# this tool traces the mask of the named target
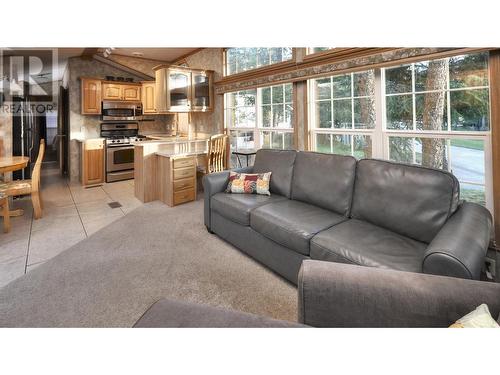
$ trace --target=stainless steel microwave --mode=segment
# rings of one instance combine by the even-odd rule
[[[102,101],[102,121],[137,121],[142,120],[142,103],[140,102],[109,101]]]

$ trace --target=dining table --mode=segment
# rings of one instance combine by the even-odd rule
[[[22,169],[26,168],[29,162],[29,157],[23,156],[5,156],[0,158],[0,174],[3,174],[5,182],[5,174],[11,172]],[[20,209],[15,210],[9,210],[9,216],[20,216],[24,214],[24,210]],[[0,184],[1,186],[1,181]]]

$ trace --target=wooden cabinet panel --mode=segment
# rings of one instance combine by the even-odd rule
[[[193,178],[186,178],[188,179],[183,179],[174,181],[173,184],[173,188],[174,192],[176,192],[190,188],[194,188],[195,186],[195,179]]]
[[[187,190],[180,191],[174,193],[173,203],[176,205],[187,202],[195,200],[195,190],[193,189],[189,189]]]
[[[81,114],[93,114],[101,114],[101,81],[97,79],[83,78],[81,80]]]
[[[122,100],[122,85],[116,84],[107,83],[103,83],[102,86],[102,96],[103,100]]]
[[[186,168],[180,169],[174,169],[173,174],[173,179],[175,180],[182,179],[194,176],[196,171],[195,170],[194,168],[190,167]]]
[[[155,103],[155,82],[144,82],[142,86],[141,92],[142,94],[142,99],[143,113],[148,113],[153,114],[157,113]]]
[[[129,101],[140,101],[141,99],[141,87],[137,85],[122,85],[122,96],[123,100]]]
[[[189,167],[195,166],[195,159],[191,157],[187,158],[174,159],[173,163],[174,169],[184,168]]]
[[[105,178],[104,173],[104,141],[101,139],[94,139],[90,140],[87,140],[82,143],[81,162],[81,181],[83,185],[90,185],[103,183]]]
[[[168,205],[173,206],[191,201],[196,200],[196,190],[197,186],[196,173],[196,157],[168,157],[157,155],[157,170],[158,182],[157,189],[159,199]],[[191,166],[179,168],[178,165],[189,165]]]
[[[101,150],[85,150],[85,158],[86,180],[86,184],[104,183],[104,173],[103,169],[104,157],[104,152]]]

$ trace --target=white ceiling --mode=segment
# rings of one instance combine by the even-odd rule
[[[113,48],[111,51],[112,54],[116,54],[130,56],[134,56],[134,52],[142,53],[142,56],[137,56],[138,57],[166,62],[172,62],[189,53],[198,49],[196,48]],[[81,56],[84,52],[86,48],[54,48],[57,54],[57,63],[53,64],[43,60],[43,66],[39,78],[42,82],[57,81],[61,80],[65,71],[67,64],[69,58]],[[5,56],[10,54],[19,56],[20,55],[30,56],[29,48],[2,48],[2,52]],[[99,53],[101,53],[107,48],[99,48]]]
[[[112,54],[116,54],[130,56],[134,56],[134,52],[142,53],[142,56],[135,56],[143,58],[162,61],[167,62],[172,62],[180,58],[185,55],[191,53],[199,48],[137,48],[115,48],[112,50]]]

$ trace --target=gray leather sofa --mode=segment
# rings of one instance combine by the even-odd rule
[[[271,171],[270,196],[225,193],[229,171],[204,176],[204,217],[206,228],[296,284],[299,269],[303,260],[311,259],[414,272],[444,275],[461,278],[478,279],[490,239],[492,219],[488,210],[479,205],[459,200],[459,183],[452,174],[439,170],[372,159],[357,160],[349,156],[293,151],[259,150],[253,167],[244,168],[239,171],[256,173]]]
[[[136,322],[135,327],[305,327],[447,327],[483,303],[488,305],[491,314],[496,320],[500,312],[500,284],[417,273],[405,272],[321,261],[308,260],[303,263],[298,282],[298,322],[282,321],[247,313],[188,302],[166,299],[157,302]]]

